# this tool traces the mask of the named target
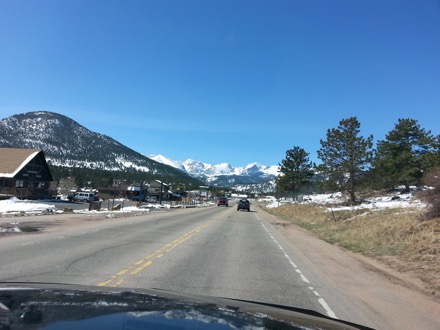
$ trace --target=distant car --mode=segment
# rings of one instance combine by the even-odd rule
[[[244,209],[248,211],[249,213],[250,209],[250,203],[249,201],[245,199],[242,199],[237,202],[237,211],[242,210],[240,209]]]
[[[155,197],[149,197],[145,200],[148,202],[156,203],[157,202],[157,198]]]
[[[228,199],[224,197],[220,197],[219,199],[218,197],[217,204],[219,206],[223,205],[227,207],[228,207]]]
[[[72,195],[69,195],[68,198],[69,201],[90,202],[93,201],[99,201],[99,199],[98,195],[94,193],[82,192],[77,192]]]

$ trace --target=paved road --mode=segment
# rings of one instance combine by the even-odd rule
[[[215,207],[181,210],[129,218],[112,222],[98,222],[63,233],[39,234],[13,239],[0,240],[1,262],[0,280],[13,281],[54,282],[130,287],[159,288],[182,292],[255,300],[291,305],[326,312],[306,284],[296,273],[280,249],[258,219],[256,212],[237,211],[234,207]]]
[[[340,289],[328,286],[333,284],[325,282],[326,275],[310,260],[302,261],[301,251],[295,251],[294,242],[289,242],[264,219],[265,215],[255,208],[250,212],[243,211],[237,212],[235,207],[214,207],[195,209],[181,209],[133,217],[84,222],[80,225],[65,226],[63,230],[49,230],[42,233],[0,238],[0,281],[20,281],[68,283],[107,286],[150,288],[158,288],[180,292],[225,297],[287,305],[314,310],[321,313],[364,324],[382,318],[372,309],[358,310],[363,303],[362,298],[355,300],[344,296]]]

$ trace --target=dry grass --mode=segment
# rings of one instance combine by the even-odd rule
[[[415,276],[425,283],[426,288],[435,291],[440,291],[440,219],[434,219],[427,221],[420,221],[420,211],[404,209],[390,209],[374,211],[366,210],[328,212],[326,207],[309,204],[287,204],[279,207],[265,210],[270,213],[309,230],[325,240],[351,251],[375,258],[387,264],[400,272]]]

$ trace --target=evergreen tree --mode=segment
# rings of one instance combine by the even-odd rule
[[[321,147],[318,151],[318,156],[322,162],[319,168],[325,176],[328,183],[349,191],[351,204],[354,204],[356,199],[355,193],[360,175],[365,172],[370,164],[373,155],[372,146],[373,136],[371,135],[367,138],[359,136],[360,130],[360,124],[355,116],[350,118],[341,120],[337,128],[327,130],[327,139],[320,141]]]
[[[435,168],[440,167],[440,135],[438,135],[433,138],[433,145],[432,152],[429,152],[426,156],[428,164],[428,168],[431,169]]]
[[[381,178],[385,186],[390,188],[399,185],[404,185],[408,191],[410,184],[419,184],[424,172],[432,168],[438,164],[438,145],[436,148],[436,139],[432,136],[431,131],[426,131],[418,124],[417,120],[411,119],[399,119],[393,130],[388,133],[385,140],[378,141],[375,160],[373,164],[376,176]]]
[[[301,188],[305,184],[310,182],[313,175],[313,170],[314,164],[309,159],[309,154],[303,149],[297,146],[286,151],[286,156],[279,165],[280,167],[280,173],[277,178],[278,191],[288,191],[292,193],[292,197],[294,197],[295,192]]]

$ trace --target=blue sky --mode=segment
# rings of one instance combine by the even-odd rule
[[[237,167],[254,162],[274,166],[284,158],[286,150],[298,145],[310,153],[311,160],[319,162],[316,153],[329,128],[337,127],[341,119],[356,116],[361,124],[362,136],[373,134],[375,140],[382,140],[400,118],[417,119],[422,127],[438,136],[440,123],[440,1],[436,0],[211,0],[136,0],[119,1],[105,0],[47,0],[31,1],[0,0],[0,117],[5,118],[15,114],[44,110],[66,115],[89,129],[109,136],[142,154],[162,154],[174,160],[194,159],[213,164],[228,162]]]

